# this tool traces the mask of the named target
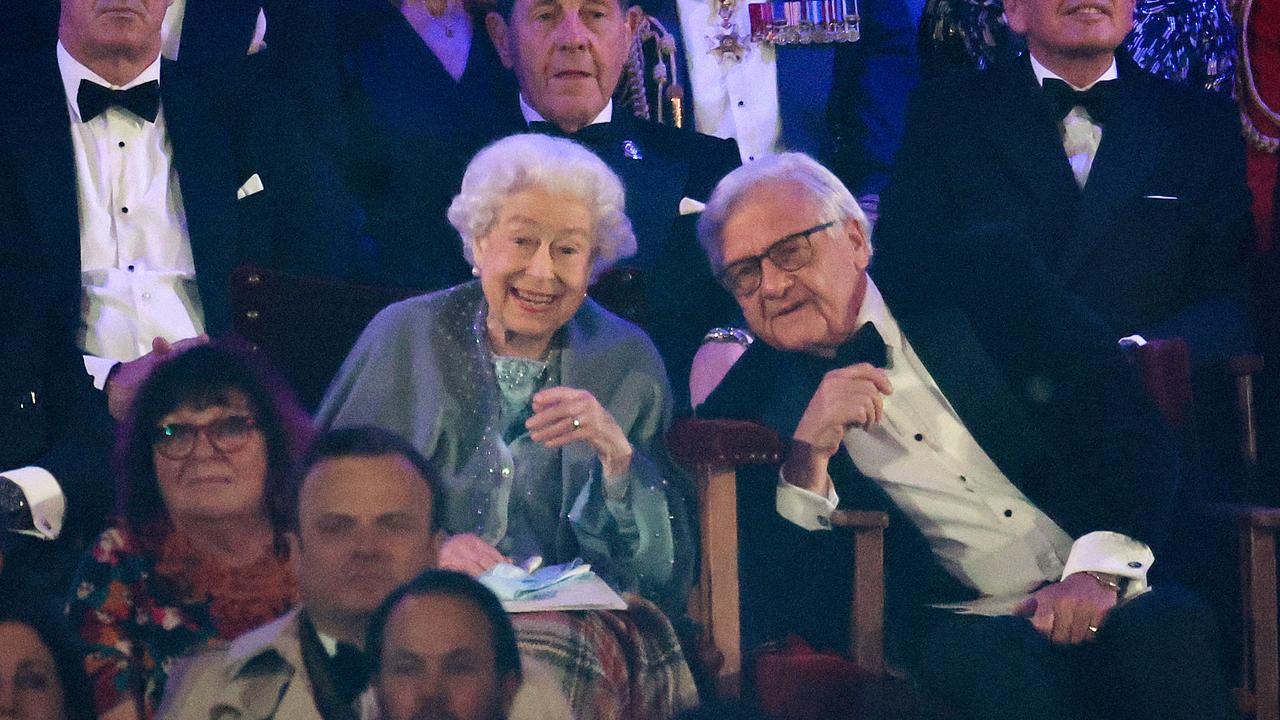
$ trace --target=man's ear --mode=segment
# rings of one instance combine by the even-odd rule
[[[1005,4],[1005,11],[1006,19],[1010,28],[1016,33],[1020,35],[1025,35],[1027,27],[1025,14],[1026,10],[1026,4],[1021,0],[1006,0]]]
[[[514,61],[508,45],[508,38],[509,26],[501,14],[495,11],[491,11],[486,15],[485,22],[487,31],[504,67],[511,71],[514,67]]]
[[[293,531],[289,531],[285,533],[285,538],[288,546],[289,558],[295,578],[301,576],[301,541],[299,535]]]
[[[626,22],[628,30],[628,36],[633,40],[641,22],[645,19],[645,14],[641,7],[637,5],[632,5],[626,9]]]
[[[521,685],[521,679],[513,672],[507,674],[501,681],[499,690],[502,713],[501,717],[505,718],[509,717],[512,705]]]
[[[441,548],[449,535],[442,529],[438,529],[432,533],[429,544],[431,557],[427,567],[431,568],[438,568]]]

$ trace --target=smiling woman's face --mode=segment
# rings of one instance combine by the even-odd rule
[[[498,354],[538,358],[545,352],[554,333],[571,318],[585,299],[594,258],[593,216],[585,203],[575,197],[550,193],[539,188],[530,188],[512,194],[505,199],[494,225],[486,235],[476,240],[474,258],[487,304],[489,340]]]
[[[179,458],[168,458],[157,449],[152,449],[157,482],[169,516],[178,525],[184,519],[222,519],[239,516],[252,517],[265,516],[264,496],[268,464],[266,442],[262,432],[255,428],[248,431],[249,436],[243,445],[227,451],[218,448],[210,438],[210,423],[228,418],[255,418],[248,399],[242,391],[228,390],[227,403],[199,409],[184,404],[161,418],[157,427],[188,425],[201,427],[188,454]]]
[[[65,701],[60,677],[50,650],[31,627],[17,622],[0,622],[0,718],[7,720],[65,720]]]

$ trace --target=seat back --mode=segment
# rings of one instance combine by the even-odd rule
[[[234,316],[234,330],[257,350],[264,353],[294,389],[305,408],[314,409],[361,332],[376,313],[391,303],[419,294],[412,290],[362,286],[338,281],[295,276],[255,266],[243,266],[233,271],[231,279],[231,299]]]

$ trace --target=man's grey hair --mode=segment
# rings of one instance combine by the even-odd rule
[[[722,235],[724,228],[738,208],[744,197],[759,186],[770,184],[799,186],[823,210],[824,218],[844,222],[853,221],[858,225],[870,251],[871,228],[868,219],[852,194],[834,174],[808,155],[801,153],[782,153],[761,158],[738,168],[728,174],[718,183],[698,222],[698,238],[714,271],[722,269]]]
[[[496,141],[479,152],[468,164],[459,194],[454,198],[448,211],[448,219],[461,237],[465,258],[474,265],[475,242],[491,231],[506,200],[515,193],[536,189],[581,200],[592,215],[593,264],[592,278],[610,267],[618,260],[636,254],[637,246],[631,223],[625,213],[625,195],[621,181],[595,154],[572,141],[534,134],[518,134]]]

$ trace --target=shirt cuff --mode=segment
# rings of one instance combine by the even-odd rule
[[[65,497],[60,486],[52,474],[42,468],[30,466],[5,472],[1,474],[16,484],[23,493],[32,514],[34,530],[21,530],[15,532],[43,539],[54,540],[60,535],[65,515]]]
[[[88,373],[93,377],[94,385],[99,391],[104,390],[108,377],[112,368],[119,362],[112,359],[88,355],[83,356],[85,366]]]
[[[813,492],[788,483],[780,469],[776,493],[776,511],[785,519],[807,530],[829,530],[831,526],[830,515],[837,508],[839,500],[833,484],[826,498]]]
[[[1147,573],[1154,560],[1154,554],[1146,544],[1122,534],[1108,531],[1093,531],[1075,540],[1064,568],[1062,578],[1078,572],[1090,571],[1111,574],[1128,579],[1121,599],[1129,599],[1148,591]]]

